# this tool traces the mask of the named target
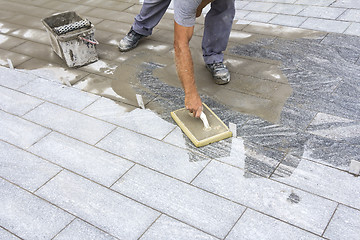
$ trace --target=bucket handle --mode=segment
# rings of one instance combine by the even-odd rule
[[[79,39],[80,39],[94,45],[96,45],[100,43],[98,41],[94,39],[94,40],[87,39],[80,36],[79,35]]]

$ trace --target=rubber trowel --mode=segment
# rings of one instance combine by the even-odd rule
[[[232,135],[228,128],[219,118],[207,105],[203,103],[203,110],[201,114],[200,119],[196,118],[185,108],[180,109],[173,112],[171,112],[171,116],[181,129],[188,137],[193,143],[197,147],[201,147],[211,143],[215,142],[231,137]]]

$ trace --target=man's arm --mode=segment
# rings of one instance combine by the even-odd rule
[[[189,42],[193,34],[194,27],[185,27],[178,24],[174,21],[174,43],[175,55],[176,67],[178,75],[184,89],[185,93],[185,105],[186,109],[193,113],[195,117],[199,118],[202,111],[202,103],[196,87],[194,74],[194,70],[192,58],[190,49]]]

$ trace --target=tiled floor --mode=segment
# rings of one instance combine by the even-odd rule
[[[203,101],[227,124],[231,122],[237,124],[237,138],[231,138],[200,148],[195,148],[170,117],[170,112],[183,107],[184,95],[176,75],[173,53],[173,14],[168,12],[149,38],[144,39],[136,49],[120,54],[116,45],[129,29],[135,15],[142,8],[138,0],[16,0],[12,1],[0,0],[0,203],[0,239],[276,239],[358,239],[360,224],[360,177],[349,173],[350,161],[360,161],[360,112],[359,101],[360,71],[359,2],[350,0],[290,0],[236,1],[237,13],[224,60],[232,74],[232,82],[224,87],[215,85],[203,64],[201,46],[204,17],[198,18],[191,44],[197,84]],[[41,19],[63,10],[74,10],[91,20],[95,25],[100,60],[86,66],[71,69],[53,52]],[[136,94],[142,95],[147,110],[138,108]],[[8,58],[16,68],[9,69]]]

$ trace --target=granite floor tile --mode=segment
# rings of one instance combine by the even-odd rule
[[[118,239],[102,231],[83,221],[79,219],[75,219],[74,221],[63,230],[54,238],[52,239],[57,240],[86,240],[90,239],[103,240],[113,240]]]
[[[50,239],[53,237],[69,223],[74,217],[64,211],[37,197],[2,179],[0,179],[0,201],[2,204],[2,209],[0,212],[0,225],[20,237],[26,239]]]
[[[67,135],[86,142],[91,144],[95,144],[115,128],[115,126],[113,125],[73,111],[50,103],[45,103],[34,110],[24,115],[25,118],[52,129],[58,131]]]
[[[312,120],[313,120],[317,113],[316,111],[309,110],[298,105],[286,104],[286,102],[282,110],[279,123],[284,126],[290,128],[300,130],[305,130],[309,125]]]
[[[341,14],[345,12],[346,9],[344,8],[334,8],[330,7],[314,6],[307,6],[304,10],[297,14],[297,15],[301,16],[318,18],[335,19],[337,19]]]
[[[94,8],[91,6],[82,5],[78,3],[72,3],[61,1],[48,1],[42,5],[43,7],[58,11],[59,12],[70,11],[68,10],[74,11],[78,14],[82,15],[83,14],[92,9]]]
[[[170,238],[170,235],[172,240],[181,240],[185,239],[202,240],[208,239],[209,240],[213,240],[218,239],[211,236],[194,228],[176,220],[165,215],[162,215],[145,233],[139,240],[150,240],[154,239],[161,240],[166,240]]]
[[[61,166],[77,173],[103,185],[110,186],[134,164],[130,162],[94,147],[57,133],[52,133],[28,149],[33,153]]]
[[[296,15],[300,12],[306,7],[302,5],[287,4],[277,3],[275,6],[268,10],[268,12],[273,13],[283,14],[292,15]]]
[[[360,36],[360,23],[352,23],[346,30],[344,33],[346,34],[357,35],[355,36]]]
[[[38,45],[41,46],[37,50],[41,52],[42,52],[47,49],[49,49],[50,44],[50,40],[49,39],[48,34],[44,29],[30,28],[23,26],[22,26],[11,32],[10,31],[9,35],[22,39],[27,40],[25,46],[31,45],[36,43],[45,45],[46,46]],[[26,54],[30,54],[35,55],[36,51],[34,53],[34,49],[28,49],[24,48],[20,49],[26,52]],[[52,54],[49,57],[55,58]],[[49,53],[50,55],[50,50]]]
[[[336,211],[334,216],[324,234],[324,237],[334,240],[347,239],[356,240],[359,236],[359,232],[358,230],[360,226],[360,211],[341,205],[340,204]]]
[[[333,3],[332,4],[333,7],[338,7],[353,8],[360,9],[360,2],[359,2],[356,0],[340,0],[342,1],[337,1]]]
[[[40,20],[41,20],[41,18],[28,15],[29,14],[18,14],[16,13],[16,9],[13,9],[12,16],[12,17],[7,19],[6,21],[8,21],[12,23],[13,24],[17,24],[23,26],[25,26],[31,29],[33,28],[42,30],[44,25],[43,24]]]
[[[354,51],[352,52],[359,52],[360,50],[360,38],[356,36],[347,35],[343,34],[338,34],[330,33],[326,35],[326,36],[321,42],[321,44],[327,45],[326,47],[330,46],[343,47],[344,47],[344,42],[346,42],[346,47],[352,50]]]
[[[322,238],[316,236],[308,232],[295,227],[250,209],[247,209],[243,215],[229,234],[226,238],[226,240],[235,240],[239,239],[254,240],[262,239],[263,240],[269,240],[273,239],[282,240],[290,239],[309,240],[321,240]]]
[[[0,20],[0,33],[4,34],[8,34],[17,29],[21,28],[21,26],[20,25],[12,24],[6,21],[2,20],[1,22]],[[7,20],[6,18],[5,20]]]
[[[10,50],[10,49],[23,43],[25,40],[20,39],[18,38],[3,34],[0,34],[0,47],[1,49]]]
[[[50,132],[50,130],[33,123],[12,115],[4,112],[0,110],[0,123],[1,127],[0,132],[0,139],[8,142],[23,148],[27,148],[42,138]]]
[[[83,219],[95,226],[112,235],[121,239],[137,239],[155,220],[161,214],[153,210],[130,199],[72,173],[64,171],[54,178],[39,190],[37,192],[38,195]]]
[[[96,8],[101,8],[113,10],[118,10],[116,11],[121,12],[134,4],[130,3],[128,3],[124,1],[111,1],[111,0],[104,2],[100,0],[86,0],[81,2],[85,5],[92,6]]]
[[[0,142],[0,176],[32,192],[41,186],[58,173],[61,169],[61,168],[22,150],[4,142]]]
[[[272,13],[258,12],[251,12],[244,17],[242,18],[245,20],[251,21],[264,22],[268,22],[274,18],[277,15]]]
[[[21,239],[17,237],[4,229],[0,227],[0,239],[13,240],[19,240]]]
[[[30,57],[25,55],[16,53],[9,51],[1,49],[0,50],[0,66],[10,67],[7,59],[10,59],[12,63],[13,66],[16,67],[30,59]]]
[[[273,178],[279,181],[304,190],[350,206],[360,209],[360,204],[358,200],[360,196],[360,182],[354,181],[354,177],[352,175],[342,171],[315,163],[289,155],[280,165],[273,175]]]
[[[42,101],[38,99],[21,93],[17,91],[16,91],[3,87],[0,86],[0,109],[13,114],[18,115],[20,116],[33,109],[43,102],[44,101]]]
[[[44,61],[36,58],[32,58],[32,59],[18,66],[18,68],[25,72],[29,73],[48,80],[57,82],[62,83],[68,85],[68,83],[73,84],[77,82],[81,79],[85,77],[88,73],[79,69],[69,69],[64,62],[60,64],[55,64]]]
[[[98,99],[93,103],[84,109],[82,112],[86,114],[102,120],[110,122],[114,124],[117,124],[121,116],[127,113],[136,109],[135,107],[121,102],[104,97],[102,97]]]
[[[189,182],[199,173],[204,166],[208,163],[209,159],[186,150],[176,147],[128,130],[122,128],[118,128],[110,134],[96,145],[101,148],[125,158],[146,166],[176,178]]]
[[[35,80],[36,76],[26,73],[15,70],[9,69],[10,68],[0,66],[0,85],[10,88],[15,89],[17,89],[31,81]]]
[[[194,185],[242,204],[246,206],[264,213],[317,234],[322,234],[336,207],[337,203],[316,196],[274,181],[247,173],[242,170],[218,162],[212,161],[200,174],[193,182]]]
[[[244,207],[211,194],[184,183],[178,181],[140,166],[136,165],[122,178],[113,187],[113,189],[120,192],[125,195],[138,200],[170,216],[180,220],[215,236],[222,238],[224,237],[240,216],[244,209]]]
[[[299,27],[304,28],[311,29],[321,31],[325,31],[338,33],[342,33],[350,26],[350,22],[339,21],[333,20],[322,19],[316,18],[312,18],[310,17]]]
[[[95,36],[97,36],[97,30],[102,30],[108,32],[115,33],[121,35],[121,37],[124,37],[129,31],[131,27],[131,24],[127,23],[119,22],[117,21],[105,20],[100,23],[96,25],[96,29]]]
[[[349,21],[359,22],[360,16],[360,9],[349,9],[345,11],[338,19],[338,20]]]
[[[358,133],[360,132],[360,121],[356,121],[336,116],[326,114],[322,113],[318,113],[306,130],[311,133],[322,137],[331,139],[337,141],[342,141],[346,142],[350,144],[354,144],[359,145],[360,143],[360,137]]]
[[[86,13],[86,15],[92,16],[97,18],[110,20],[115,21],[123,22],[128,23],[132,23],[134,18],[133,14],[111,10],[99,8],[95,8]],[[124,6],[124,9],[130,7],[131,5],[127,4],[129,5]],[[126,4],[128,3],[124,3],[122,4]]]
[[[297,4],[307,5],[324,6],[328,6],[332,5],[333,6],[334,1],[332,0],[319,0],[315,2],[311,0],[298,0],[294,3]]]
[[[269,23],[274,24],[283,25],[293,27],[298,27],[307,19],[304,17],[295,16],[287,15],[280,15],[280,14],[278,15],[272,19]]]
[[[153,112],[149,110],[136,109],[132,111],[119,117],[117,124],[118,125],[136,132],[161,140],[173,130],[176,126],[173,124],[166,121],[162,119]]]
[[[243,7],[243,10],[258,11],[263,11],[265,12],[272,8],[275,4],[276,3],[259,2],[253,2],[251,1],[250,3]]]
[[[29,4],[24,4],[11,1],[12,2],[2,0],[1,3],[2,10],[3,9],[13,11],[15,8],[16,10],[16,11],[21,13],[23,14],[27,14],[35,17],[39,17],[40,19],[44,17],[51,16],[54,12],[54,11],[49,9],[33,6],[27,5]]]
[[[35,96],[44,100],[58,104],[64,107],[72,109],[78,111],[80,111],[95,101],[100,97],[93,94],[87,93],[74,88],[69,87],[59,83],[39,78],[37,79],[19,88],[19,91],[26,93],[32,96]]]

